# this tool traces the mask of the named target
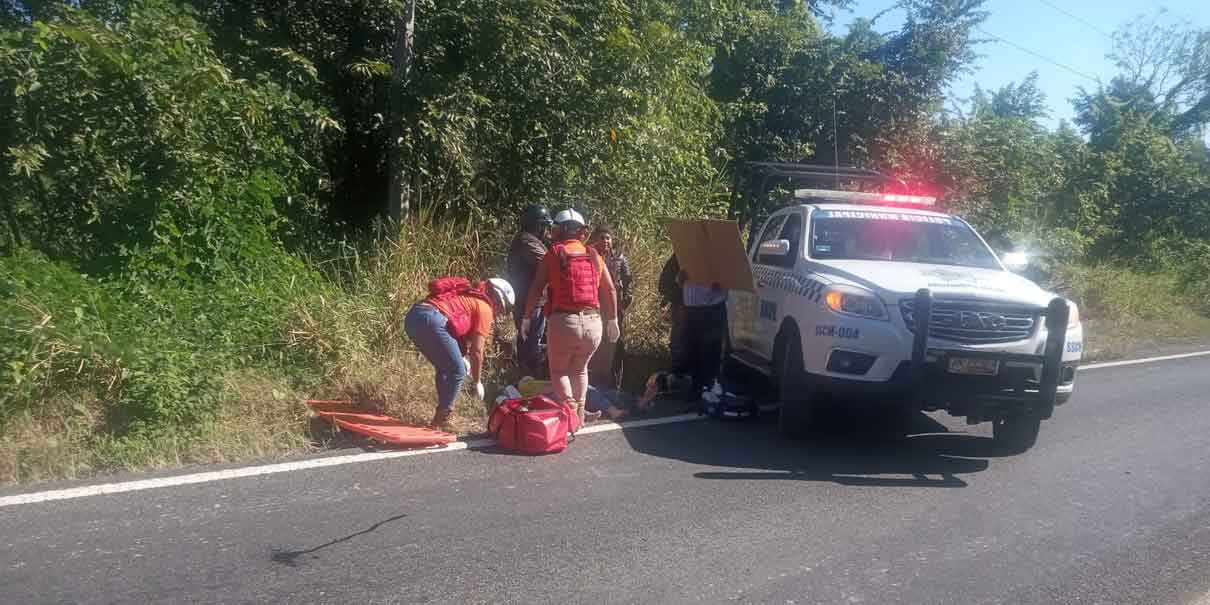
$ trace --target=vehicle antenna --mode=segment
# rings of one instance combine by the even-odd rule
[[[833,100],[833,132],[834,154],[834,164],[835,186],[838,191],[839,189],[839,164],[838,141],[837,118],[837,113],[835,92],[834,91]]]

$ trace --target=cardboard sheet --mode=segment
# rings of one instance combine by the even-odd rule
[[[716,219],[670,219],[665,221],[680,266],[688,275],[689,281],[703,285],[717,283],[728,289],[750,291],[755,291],[753,276],[736,222]]]

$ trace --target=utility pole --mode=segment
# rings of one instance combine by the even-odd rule
[[[404,10],[397,23],[395,44],[392,56],[392,69],[389,96],[389,114],[391,118],[390,136],[387,164],[390,182],[388,197],[388,216],[391,221],[397,224],[409,214],[410,188],[402,165],[401,152],[402,138],[404,134],[403,98],[412,62],[416,0],[406,0]]]
[[[21,248],[23,244],[21,232],[16,214],[14,209],[15,201],[10,199],[5,205],[6,217],[12,233],[14,243],[16,248]]]

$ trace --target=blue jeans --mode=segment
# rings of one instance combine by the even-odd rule
[[[459,345],[447,329],[447,318],[436,308],[425,303],[418,303],[409,310],[404,321],[405,332],[426,359],[434,366],[436,374],[435,378],[438,397],[438,406],[444,409],[452,409],[468,371],[463,359]]]
[[[589,411],[601,411],[603,412],[611,406],[629,410],[633,404],[637,402],[637,398],[629,394],[622,391],[611,389],[602,389],[589,385],[587,392],[586,403],[586,409]]]

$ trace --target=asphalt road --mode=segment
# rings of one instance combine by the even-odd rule
[[[64,602],[240,602],[657,603],[737,601],[763,603],[1190,603],[1210,593],[1210,358],[1081,372],[1079,394],[1046,423],[1038,447],[1020,457],[990,458],[986,424],[969,429],[948,418],[919,415],[907,439],[888,438],[885,430],[849,424],[835,426],[835,438],[793,445],[778,439],[771,421],[748,425],[700,421],[584,436],[562,455],[534,459],[472,450],[145,491],[0,508],[0,601],[7,603]]]

